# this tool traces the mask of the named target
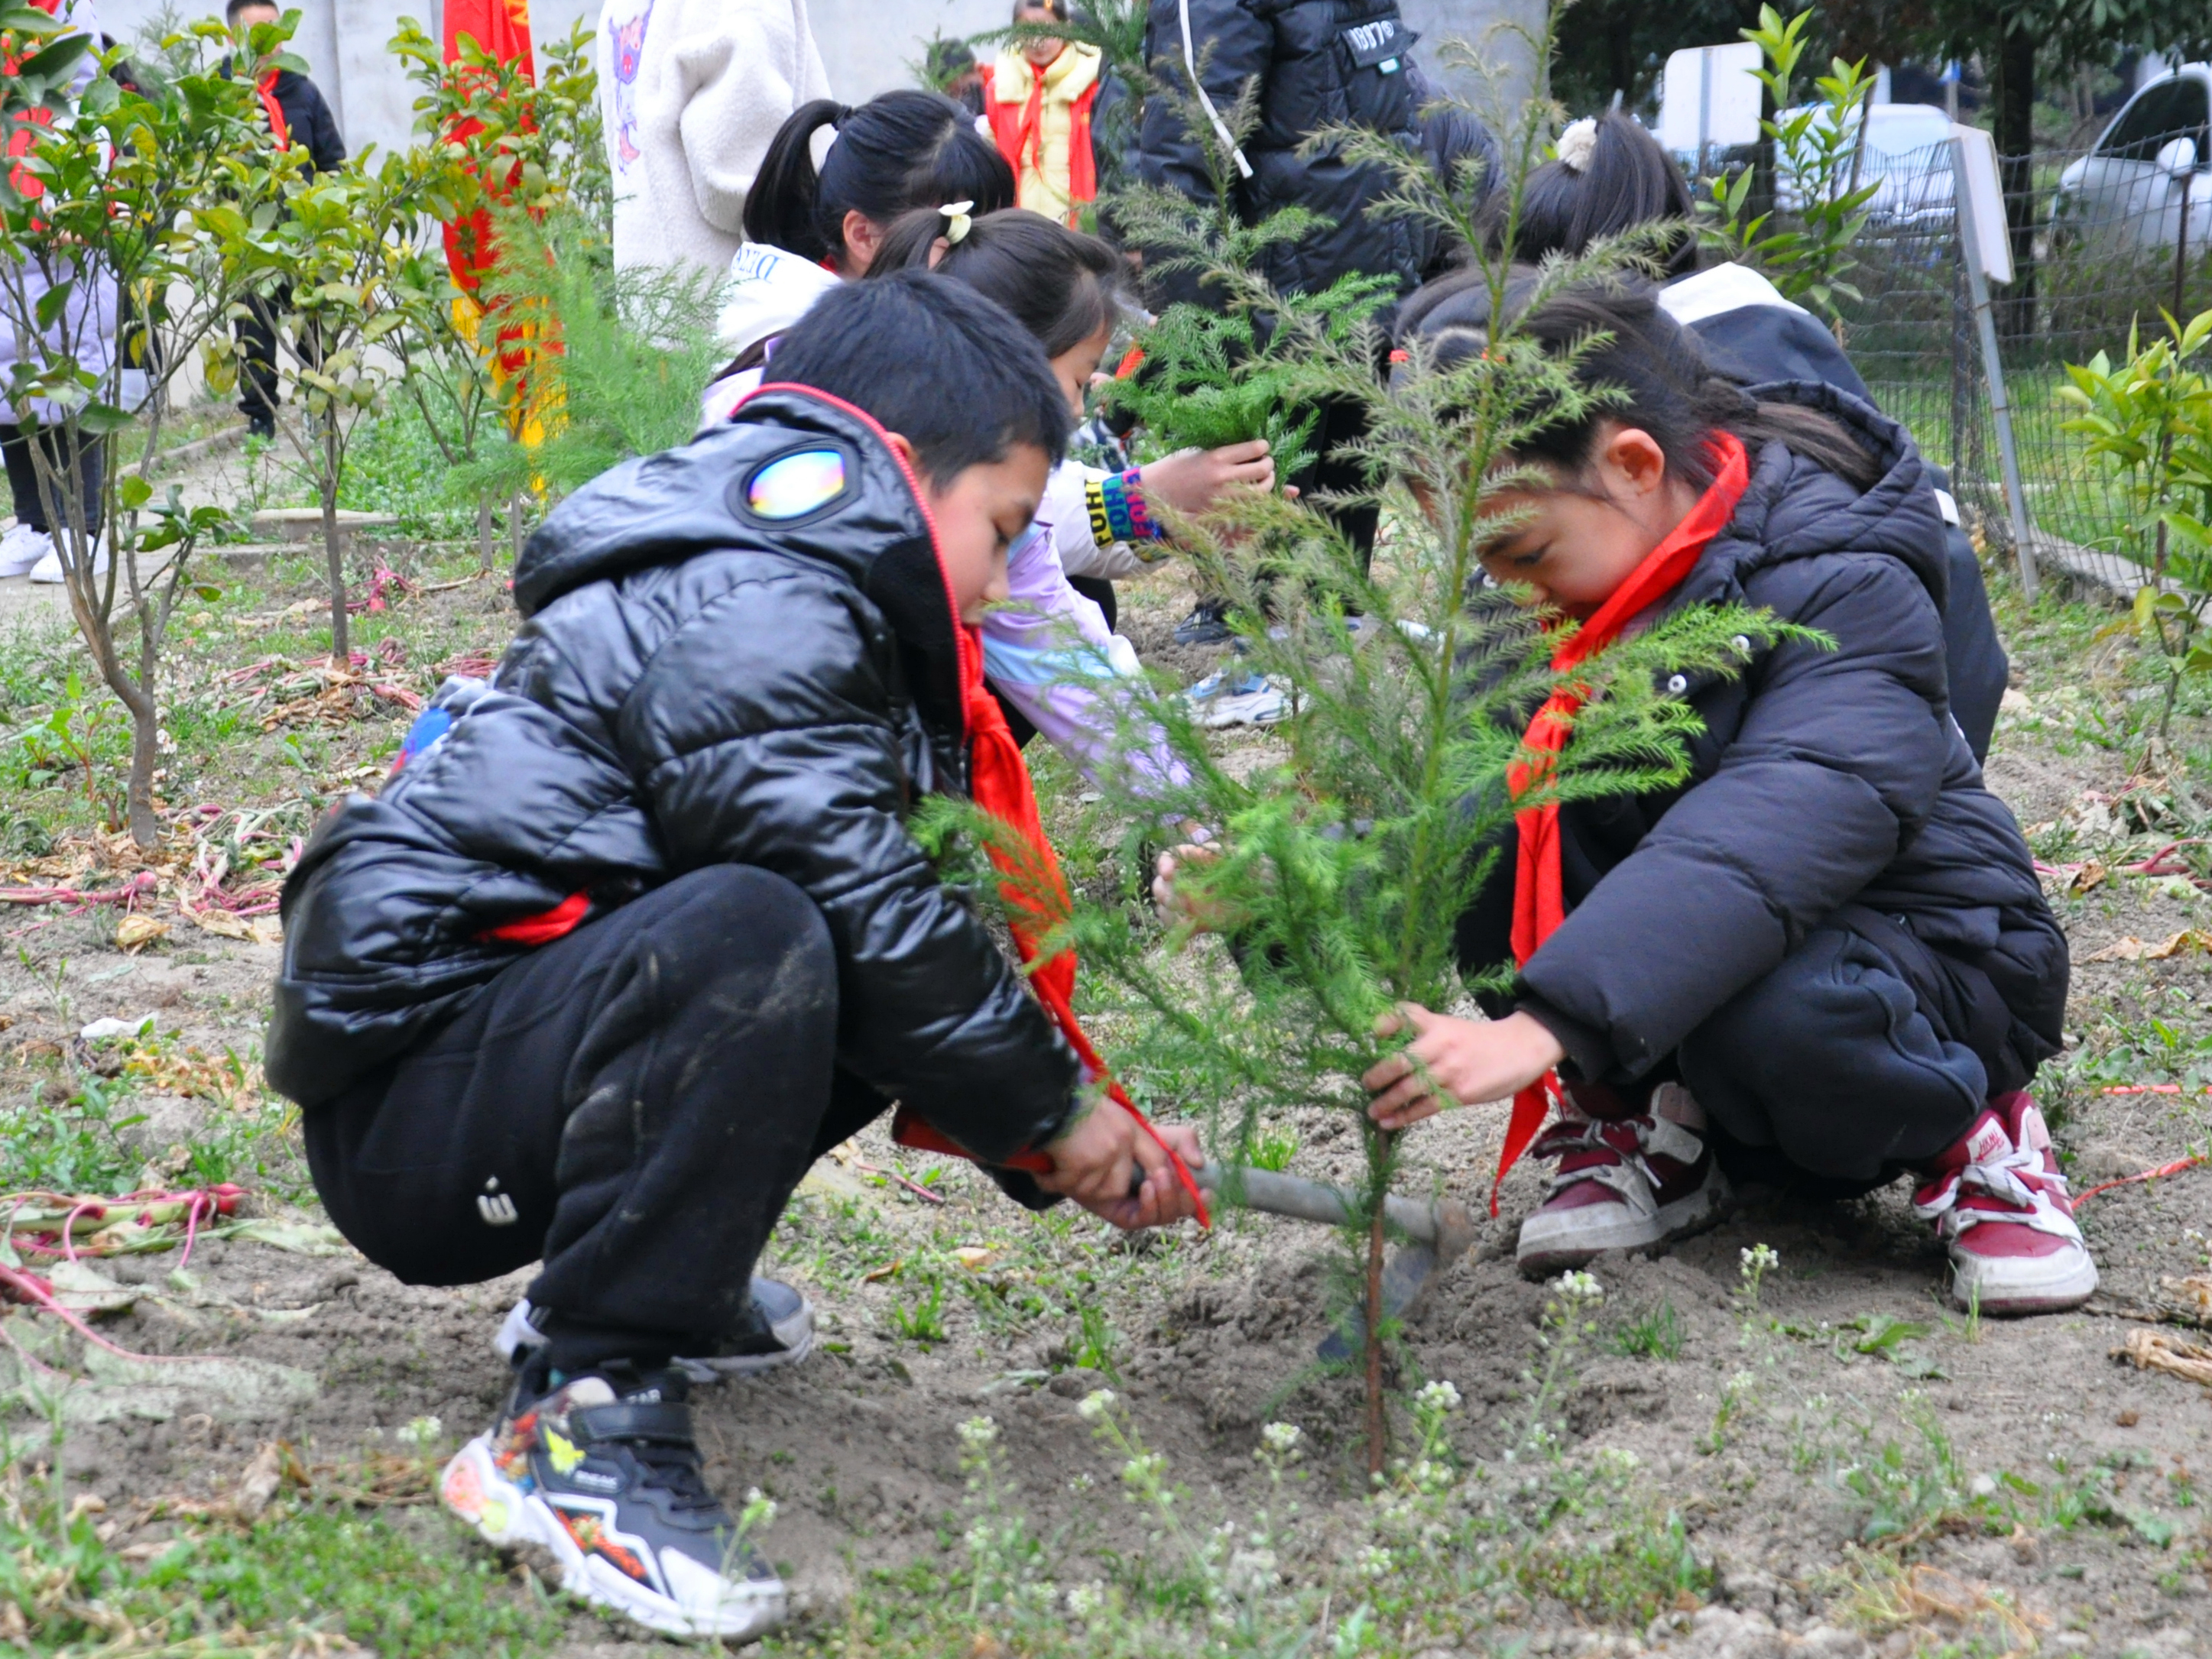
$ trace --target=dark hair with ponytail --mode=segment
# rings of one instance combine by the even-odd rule
[[[1579,257],[1593,241],[1658,221],[1680,220],[1684,226],[1662,258],[1663,268],[1670,277],[1690,274],[1698,269],[1697,241],[1688,222],[1693,216],[1693,202],[1681,171],[1654,136],[1634,117],[1613,110],[1596,118],[1594,144],[1587,164],[1577,169],[1555,159],[1531,171],[1524,185],[1510,254],[1516,260],[1534,264],[1553,252]],[[1492,254],[1502,252],[1510,203],[1498,191],[1486,202],[1480,227]]]
[[[904,88],[884,94],[856,108],[819,99],[804,105],[777,131],[747,198],[743,222],[746,237],[819,262],[843,252],[843,222],[848,211],[884,225],[910,209],[969,200],[978,215],[1013,206],[1017,192],[1012,171],[993,142],[975,131],[974,117],[952,100],[934,93]],[[817,175],[811,147],[815,133],[827,125],[836,135]]]
[[[1759,402],[1710,366],[1692,335],[1659,307],[1654,289],[1642,286],[1568,289],[1520,316],[1514,332],[1560,357],[1595,337],[1606,337],[1577,360],[1576,380],[1587,389],[1608,388],[1618,395],[1577,419],[1555,420],[1515,447],[1516,459],[1551,464],[1571,477],[1587,467],[1602,422],[1634,427],[1650,434],[1664,454],[1668,472],[1703,490],[1713,481],[1705,440],[1717,429],[1730,432],[1755,456],[1762,445],[1774,441],[1861,489],[1869,489],[1883,476],[1881,464],[1840,424],[1822,412],[1793,404]],[[1457,282],[1451,291],[1422,309],[1398,337],[1422,341],[1437,367],[1449,368],[1488,348],[1491,300],[1486,284]],[[1509,315],[1526,303],[1538,284],[1534,270],[1517,266],[1509,276],[1505,299]]]
[[[976,289],[1010,313],[1040,343],[1048,358],[1059,357],[1110,325],[1124,266],[1111,246],[1031,210],[1012,209],[975,217],[961,241],[946,248],[933,269]],[[932,252],[948,223],[936,208],[921,208],[900,217],[887,232],[868,274],[872,277],[900,269],[930,270]]]

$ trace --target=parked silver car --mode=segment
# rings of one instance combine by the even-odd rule
[[[2110,234],[2144,248],[2173,246],[2185,222],[2191,249],[2212,245],[2212,64],[2189,64],[2139,89],[2101,134],[2089,155],[2071,163],[2062,174],[2054,206],[2054,222],[2067,233]]]

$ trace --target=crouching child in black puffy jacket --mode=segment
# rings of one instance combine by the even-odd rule
[[[1124,1227],[1186,1214],[1165,1152],[1114,1104],[1082,1110],[1077,1059],[972,912],[941,883],[904,823],[922,796],[966,788],[969,629],[1006,590],[1006,551],[1024,532],[1068,434],[1066,404],[1040,349],[1010,317],[970,289],[916,273],[829,294],[780,343],[772,379],[724,426],[680,449],[617,467],[559,507],[517,562],[514,592],[526,622],[492,684],[373,799],[354,796],[325,818],[285,890],[286,949],[266,1053],[270,1080],[301,1104],[309,1164],[333,1222],[370,1258],[410,1283],[470,1283],[544,1262],[508,1331],[518,1365],[511,1403],[447,1468],[444,1501],[491,1540],[550,1549],[568,1589],[664,1632],[751,1638],[783,1616],[785,1591],[703,1482],[684,1399],[688,1375],[797,1358],[808,1330],[795,1292],[750,1275],[761,1246],[810,1162],[899,1101],[988,1165],[1043,1149],[1054,1173],[1001,1180],[1033,1205],[1065,1194]],[[1195,1159],[1187,1131],[1164,1136]]]
[[[1948,710],[1942,625],[1944,529],[1925,465],[1903,428],[1856,397],[1814,381],[1741,388],[1711,368],[1691,336],[1644,294],[1562,295],[1522,319],[1527,335],[1558,356],[1595,338],[1574,372],[1620,399],[1544,429],[1513,459],[1558,481],[1499,501],[1524,514],[1484,550],[1484,568],[1500,582],[1524,585],[1600,641],[1682,605],[1742,605],[1826,636],[1753,646],[1741,677],[1673,683],[1703,719],[1687,783],[1662,792],[1523,812],[1492,886],[1460,924],[1460,957],[1471,972],[1516,961],[1519,983],[1482,1024],[1407,1010],[1417,1039],[1369,1073],[1376,1120],[1398,1128],[1436,1111],[1440,1092],[1468,1104],[1517,1096],[1516,1123],[1532,1134],[1542,1123],[1544,1079],[1557,1068],[1561,1111],[1532,1150],[1558,1162],[1549,1195],[1521,1229],[1518,1259],[1531,1273],[1583,1264],[1604,1249],[1646,1248],[1718,1219],[1731,1164],[1837,1193],[1914,1175],[1917,1207],[1948,1246],[1956,1301],[2015,1314],[2079,1306],[2098,1284],[2028,1082],[2060,1045],[2069,957],[2013,814],[1991,793]],[[1479,327],[1433,332],[1423,348],[1446,362],[1486,349]]]

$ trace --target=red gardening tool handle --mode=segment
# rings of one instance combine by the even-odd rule
[[[894,1142],[908,1149],[976,1161],[975,1156],[903,1104],[895,1113],[891,1133]],[[1180,1183],[1193,1200],[1200,1225],[1210,1228],[1210,1215],[1202,1192],[1182,1159],[1164,1140],[1150,1121],[1124,1097],[1117,1085],[1113,1090],[1114,1098],[1169,1158]],[[1049,1175],[1056,1166],[1048,1152],[1033,1150],[1016,1154],[999,1165],[1036,1175]]]

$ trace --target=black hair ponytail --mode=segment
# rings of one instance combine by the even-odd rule
[[[1030,210],[1011,209],[975,217],[959,242],[946,247],[933,269],[977,290],[1008,311],[1039,342],[1048,358],[1060,356],[1109,325],[1124,266],[1110,245]],[[930,269],[936,242],[947,233],[948,221],[936,208],[917,208],[895,222],[885,235],[867,275],[872,277],[902,269]]]
[[[803,106],[778,130],[747,199],[744,217],[745,236],[812,260],[828,260],[844,252],[843,220],[853,210],[881,225],[910,209],[968,200],[977,215],[1012,207],[1017,197],[1012,171],[994,144],[975,130],[974,118],[950,100],[933,93],[904,89],[884,94],[856,108],[819,99]],[[812,157],[811,140],[824,125],[836,128],[836,137],[817,173]]]
[[[1820,411],[1796,405],[1758,402],[1736,383],[1713,371],[1692,335],[1661,308],[1651,289],[1583,288],[1554,295],[1522,318],[1517,331],[1559,356],[1595,336],[1608,337],[1578,359],[1575,377],[1586,387],[1613,387],[1624,398],[1573,420],[1555,421],[1516,447],[1520,459],[1551,462],[1567,471],[1579,471],[1587,462],[1601,422],[1631,424],[1650,434],[1665,455],[1668,472],[1703,489],[1713,481],[1705,440],[1717,429],[1734,434],[1754,456],[1763,444],[1776,441],[1863,490],[1880,480],[1883,468],[1842,425]]]
[[[1516,459],[1550,463],[1566,474],[1579,473],[1587,465],[1602,422],[1632,425],[1648,433],[1661,447],[1669,472],[1703,490],[1713,481],[1705,441],[1715,429],[1733,433],[1754,455],[1764,443],[1776,441],[1863,490],[1882,477],[1881,465],[1840,423],[1818,410],[1791,404],[1760,402],[1711,367],[1692,336],[1658,306],[1655,289],[1640,285],[1573,289],[1555,295],[1519,317],[1516,331],[1556,358],[1601,335],[1604,343],[1585,351],[1577,361],[1575,377],[1585,389],[1610,388],[1621,396],[1577,419],[1556,419],[1516,446]],[[1488,349],[1492,321],[1491,289],[1478,270],[1426,287],[1401,311],[1397,338],[1406,347],[1418,341],[1437,368],[1448,369]],[[1515,266],[1504,284],[1507,315],[1522,313],[1541,281],[1534,267]]]
[[[1688,275],[1698,269],[1697,241],[1689,226],[1694,210],[1688,185],[1674,160],[1644,125],[1624,112],[1610,111],[1595,119],[1588,153],[1578,167],[1554,159],[1531,171],[1523,187],[1510,254],[1516,262],[1536,263],[1553,252],[1579,257],[1594,241],[1659,221],[1680,221],[1684,228],[1661,257],[1668,276]],[[1492,253],[1502,252],[1510,205],[1506,192],[1495,192],[1486,204],[1480,224]]]

